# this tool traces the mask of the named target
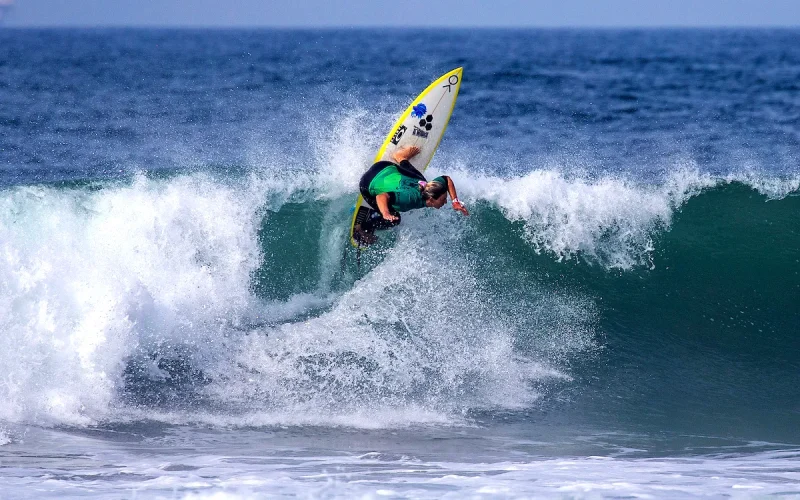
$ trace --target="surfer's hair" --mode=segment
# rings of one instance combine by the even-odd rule
[[[424,200],[434,199],[438,199],[443,194],[447,192],[447,186],[437,181],[432,181],[420,186],[421,193]]]

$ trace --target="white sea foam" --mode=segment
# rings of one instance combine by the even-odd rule
[[[678,167],[660,183],[646,184],[617,176],[586,178],[566,175],[559,169],[535,170],[519,177],[508,178],[472,173],[464,170],[456,171],[460,196],[469,202],[488,202],[500,208],[507,219],[522,224],[522,235],[537,252],[550,253],[560,260],[579,257],[609,268],[630,269],[636,266],[652,266],[652,254],[655,249],[654,235],[670,228],[675,214],[689,199],[710,188],[736,182],[750,186],[770,199],[780,199],[800,189],[800,178],[773,178],[751,171],[717,177],[702,173],[690,165]]]
[[[487,201],[499,207],[510,221],[522,221],[525,239],[539,252],[549,252],[561,259],[570,259],[579,254],[590,261],[613,267],[627,269],[637,265],[648,264],[654,247],[653,236],[657,230],[669,227],[674,211],[689,197],[704,188],[715,184],[714,179],[692,172],[678,172],[661,186],[640,186],[625,180],[611,177],[592,180],[569,178],[557,170],[537,170],[520,177],[509,179],[478,175],[460,175],[458,185],[459,191],[465,199]]]
[[[131,186],[97,191],[18,188],[2,194],[0,214],[0,283],[4,284],[0,300],[0,356],[4,379],[0,387],[0,416],[3,420],[83,424],[107,415],[112,409],[127,359],[151,345],[173,342],[204,342],[203,334],[212,335],[221,318],[235,318],[251,305],[252,297],[246,284],[259,259],[255,237],[255,208],[231,190],[198,176],[161,183],[140,179]]]
[[[297,441],[277,438],[266,433],[239,436],[235,429],[220,433],[187,432],[183,435],[112,446],[106,441],[71,436],[68,443],[59,436],[27,446],[52,446],[53,441],[74,453],[61,457],[49,451],[48,460],[27,453],[6,465],[0,484],[9,498],[25,497],[34,488],[40,498],[80,497],[85,498],[129,497],[207,499],[286,497],[321,498],[380,498],[384,496],[410,498],[603,498],[610,497],[657,498],[762,498],[772,496],[795,498],[800,492],[800,475],[797,469],[797,450],[764,451],[742,454],[641,458],[598,456],[534,457],[517,450],[502,458],[498,456],[502,449],[493,445],[487,457],[474,434],[445,440],[442,449],[428,439],[411,445],[388,438],[389,446],[401,448],[394,452],[366,452],[360,449],[347,449],[348,435],[338,430],[332,446],[340,446],[334,453],[324,445],[319,449],[289,447]],[[299,440],[307,445],[327,441],[308,436]]]
[[[487,296],[472,282],[475,278],[455,263],[438,260],[436,252],[420,250],[422,243],[410,231],[404,234],[389,255],[376,267],[339,298],[332,308],[320,315],[301,322],[290,322],[254,331],[230,350],[236,357],[208,370],[215,382],[207,388],[215,399],[252,412],[252,405],[270,409],[269,419],[292,412],[296,413],[288,422],[349,421],[352,425],[387,426],[397,425],[396,415],[402,414],[407,423],[443,421],[443,415],[459,414],[472,408],[489,407],[517,408],[530,404],[536,397],[527,382],[565,376],[542,363],[520,358],[512,349],[517,327],[524,322],[493,314]],[[454,296],[453,289],[463,290]]]
[[[766,176],[756,170],[750,169],[726,175],[724,178],[724,182],[739,182],[750,186],[769,199],[774,200],[783,198],[800,190],[800,176],[786,177],[782,177]]]
[[[250,179],[246,186],[224,185],[200,174],[160,181],[139,177],[133,184],[93,190],[22,187],[2,192],[0,223],[0,279],[4,286],[0,301],[0,364],[5,367],[0,392],[0,417],[3,421],[82,425],[131,416],[125,391],[148,391],[148,383],[170,385],[175,374],[162,361],[177,358],[186,373],[201,373],[205,382],[191,389],[212,401],[207,420],[225,425],[294,424],[393,426],[416,422],[450,422],[471,408],[495,406],[513,408],[530,404],[538,396],[528,383],[567,376],[548,363],[546,351],[539,359],[522,359],[512,348],[518,326],[529,324],[534,305],[500,317],[489,308],[490,297],[475,284],[468,263],[450,259],[446,247],[421,249],[433,235],[412,218],[387,258],[342,295],[333,295],[324,286],[282,302],[265,302],[253,295],[252,274],[262,264],[257,234],[262,215],[298,198],[297,185],[268,178]],[[590,312],[559,330],[574,328],[573,345],[562,349],[580,351],[591,343]],[[146,415],[180,422],[179,412],[153,410]],[[306,257],[331,262],[331,245],[322,245],[322,254]],[[319,307],[323,311],[303,320],[293,319]],[[451,290],[471,283],[458,296]]]

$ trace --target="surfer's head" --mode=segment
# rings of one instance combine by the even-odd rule
[[[420,182],[420,186],[422,197],[428,207],[440,208],[447,202],[447,186],[437,181],[433,181],[425,183]]]

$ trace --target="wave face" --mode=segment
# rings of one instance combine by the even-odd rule
[[[293,231],[320,215],[318,202],[288,203],[261,220],[263,192],[247,192],[199,176],[160,181],[139,178],[133,185],[94,189],[18,188],[5,193],[3,282],[8,285],[4,300],[4,364],[8,369],[3,419],[14,421],[80,423],[119,418],[128,411],[207,411],[245,422],[332,423],[343,417],[446,421],[472,408],[519,408],[534,402],[538,392],[529,382],[569,378],[547,359],[590,347],[591,308],[564,324],[553,325],[570,345],[542,349],[533,356],[519,355],[515,348],[519,330],[532,323],[546,305],[575,308],[560,300],[527,298],[506,312],[492,305],[493,293],[482,286],[468,259],[453,260],[446,245],[427,245],[424,234],[407,233],[375,267],[357,280],[335,276],[345,239],[341,222],[335,231]],[[282,256],[302,247],[299,276]],[[271,241],[268,233],[288,227],[289,231]],[[341,208],[337,220],[347,220]]]
[[[601,425],[611,432],[657,433],[661,430],[797,440],[798,417],[800,248],[796,69],[800,63],[798,31],[493,31],[411,32],[427,50],[419,59],[388,58],[408,32],[271,31],[7,30],[0,33],[0,90],[6,103],[0,113],[0,422],[77,426],[144,420],[240,425],[297,425],[386,427],[517,422],[540,426]],[[451,174],[473,214],[465,219],[451,210],[414,212],[358,260],[344,237],[358,180],[398,112],[431,76],[465,65],[463,93],[429,174]]]
[[[148,418],[246,425],[305,424],[381,427],[423,422],[455,423],[489,412],[546,409],[566,397],[584,411],[647,422],[659,417],[632,411],[646,397],[653,414],[683,398],[684,414],[722,404],[741,412],[765,403],[790,410],[797,384],[768,374],[797,368],[797,292],[798,199],[789,192],[762,193],[745,183],[682,172],[661,186],[640,186],[618,179],[570,179],[554,172],[538,171],[516,179],[490,179],[459,172],[460,185],[475,214],[466,220],[450,212],[408,214],[402,227],[364,255],[359,268],[344,236],[350,200],[329,187],[330,174],[308,177],[309,184],[289,191],[286,183],[251,178],[223,182],[202,174],[87,187],[20,187],[3,192],[2,253],[3,366],[8,367],[1,393],[4,421],[68,424]],[[601,401],[585,397],[586,390],[607,396]],[[695,384],[681,395],[678,380]],[[590,380],[604,373],[602,388]]]

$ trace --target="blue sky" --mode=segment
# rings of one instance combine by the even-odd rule
[[[552,27],[701,26],[800,26],[800,0],[491,0],[166,0],[0,0],[0,10],[4,3],[13,3],[2,20],[5,26],[210,26],[225,27],[248,26],[508,26]]]

